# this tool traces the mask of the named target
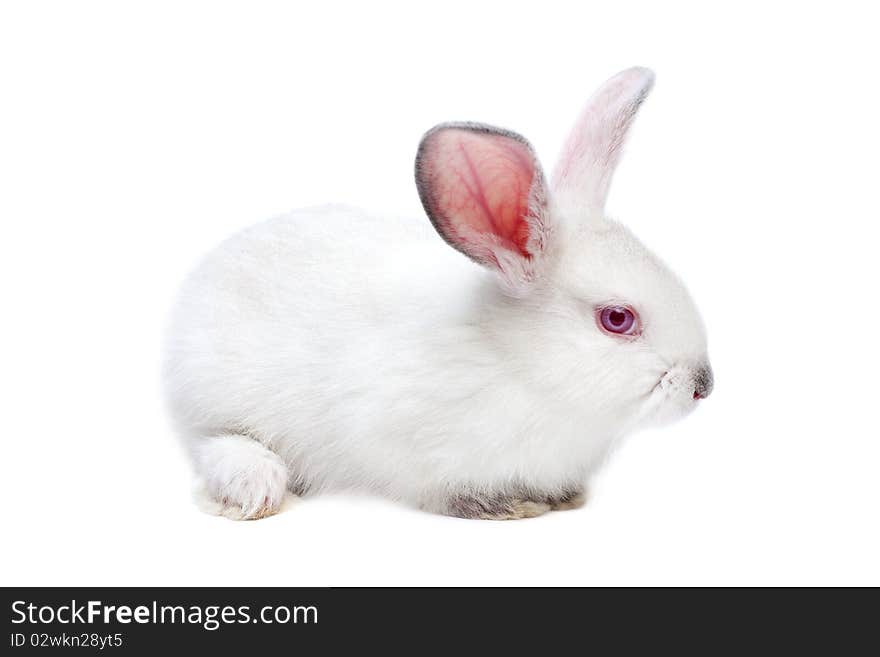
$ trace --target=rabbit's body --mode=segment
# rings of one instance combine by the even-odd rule
[[[614,435],[576,404],[567,404],[557,387],[567,384],[568,366],[546,361],[541,386],[524,385],[516,374],[542,358],[518,343],[529,339],[528,331],[509,335],[510,304],[494,285],[490,275],[445,246],[423,221],[378,219],[348,208],[309,209],[259,224],[228,240],[204,260],[185,285],[172,322],[168,375],[175,417],[195,450],[219,434],[245,434],[280,456],[289,470],[291,487],[298,491],[365,487],[439,511],[451,495],[481,490],[499,493],[524,487],[559,497],[580,487]],[[443,272],[443,285],[438,287],[437,272]],[[400,247],[388,253],[389,242]]]
[[[416,181],[427,215],[442,238],[470,260],[440,242],[424,221],[380,218],[338,207],[300,211],[253,227],[227,241],[205,259],[184,286],[169,332],[166,375],[170,406],[209,495],[227,516],[253,518],[276,512],[287,489],[300,493],[353,488],[367,489],[438,512],[466,517],[519,518],[578,504],[586,480],[615,440],[641,423],[682,416],[712,389],[702,321],[682,283],[624,227],[604,217],[603,204],[626,130],[654,78],[646,69],[630,69],[609,80],[590,102],[563,153],[551,189],[529,144],[517,134],[478,124],[444,124],[422,139],[416,162]]]

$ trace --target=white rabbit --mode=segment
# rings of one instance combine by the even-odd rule
[[[681,281],[625,228],[603,216],[603,205],[626,133],[654,78],[649,69],[631,68],[613,77],[592,97],[569,139],[549,187],[530,145],[517,134],[481,124],[440,124],[423,137],[416,161],[416,183],[428,217],[449,248],[421,220],[395,221],[340,207],[301,211],[251,227],[215,249],[186,281],[172,320],[167,347],[166,380],[170,407],[206,489],[225,516],[254,519],[277,512],[287,490],[300,494],[354,488],[373,491],[436,512],[468,518],[506,519],[528,517],[582,503],[585,484],[614,441],[639,426],[684,415],[712,390],[704,326]]]

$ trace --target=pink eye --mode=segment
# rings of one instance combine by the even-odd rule
[[[610,333],[622,335],[639,335],[640,329],[638,319],[634,311],[624,306],[608,306],[598,309],[597,314],[598,322],[602,329]]]

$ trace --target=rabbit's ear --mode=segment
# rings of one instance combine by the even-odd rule
[[[509,283],[517,286],[530,280],[536,272],[536,263],[545,248],[547,229],[546,191],[542,170],[528,142],[518,134],[489,126],[471,123],[451,123],[438,125],[422,138],[416,161],[416,182],[422,203],[437,232],[452,246],[477,262],[502,273]]]
[[[654,73],[647,68],[635,67],[621,72],[610,79],[592,96],[569,136],[553,175],[553,189],[556,202],[564,212],[580,215],[576,218],[602,213],[613,174],[619,161],[624,140],[640,105],[651,90],[654,80]]]

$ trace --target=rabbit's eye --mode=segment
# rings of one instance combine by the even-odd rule
[[[597,310],[597,320],[601,328],[607,332],[614,334],[630,336],[638,335],[641,331],[640,323],[636,314],[632,309],[625,306],[615,306],[602,307]]]

